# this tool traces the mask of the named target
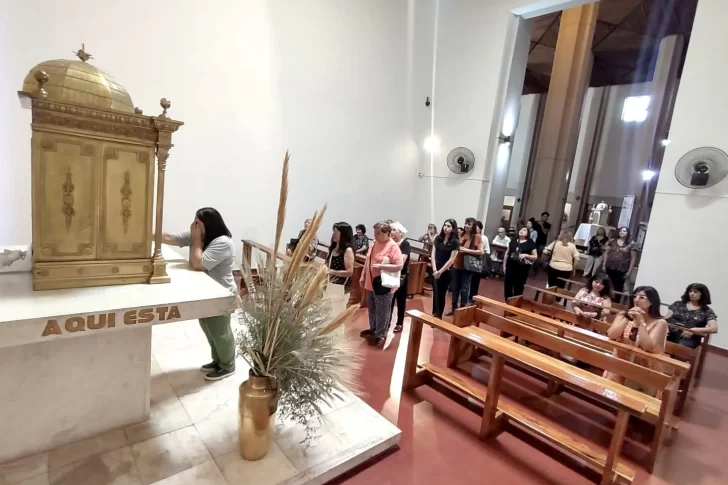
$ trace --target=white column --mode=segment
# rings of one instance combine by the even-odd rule
[[[510,60],[509,65],[504,66],[503,72],[507,73],[508,79],[503,107],[500,113],[500,136],[514,137],[519,121],[519,115],[526,67],[528,60],[528,52],[531,34],[531,21],[512,15],[509,21],[509,31],[507,37],[507,44],[511,41],[512,51],[504,53],[504,59]],[[484,233],[490,241],[496,233],[500,223],[510,164],[510,160],[513,147],[513,140],[506,142],[499,139],[489,147],[491,151],[488,158],[490,170],[479,201],[478,213],[484,223]]]

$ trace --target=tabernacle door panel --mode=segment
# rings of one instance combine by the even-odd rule
[[[96,255],[96,217],[97,213],[96,186],[97,165],[94,160],[99,154],[99,143],[91,140],[47,133],[36,133],[33,137],[33,202],[34,222],[33,245],[35,261],[65,261],[93,259]]]
[[[101,259],[135,259],[151,257],[151,243],[153,179],[153,151],[151,147],[106,142],[102,144],[103,152],[101,167],[101,205],[99,246],[98,251]]]

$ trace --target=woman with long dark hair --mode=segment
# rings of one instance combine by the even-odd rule
[[[162,239],[165,244],[183,247],[190,246],[190,265],[192,269],[204,272],[217,282],[237,295],[237,286],[233,277],[234,259],[234,246],[231,234],[219,212],[213,208],[207,207],[198,210],[188,232],[172,234],[163,233]],[[212,362],[202,366],[201,371],[206,372],[205,379],[212,381],[229,377],[235,373],[235,341],[230,325],[230,313],[216,316],[198,319],[211,349]]]
[[[659,294],[655,288],[648,286],[641,286],[636,288],[631,296],[629,310],[618,314],[608,330],[607,335],[610,339],[637,347],[647,352],[659,354],[664,353],[668,329],[668,325],[660,312],[661,301]],[[605,371],[604,377],[617,382],[625,383],[624,377]],[[650,368],[650,362],[634,357],[636,363]],[[654,393],[654,390],[642,389],[649,393]]]
[[[345,222],[334,223],[332,234],[331,243],[327,260],[327,264],[330,269],[329,274],[331,284],[344,285],[345,293],[351,292],[351,276],[352,278],[355,259],[355,245],[352,227]]]
[[[609,242],[605,227],[599,227],[596,234],[591,238],[588,244],[587,259],[583,275],[588,278],[596,274],[601,270],[602,266],[603,253],[604,253],[606,244]]]
[[[675,329],[669,331],[668,340],[692,348],[697,348],[701,342],[701,338],[711,334],[717,333],[718,329],[716,313],[710,308],[711,300],[710,292],[706,285],[699,283],[691,283],[686,289],[680,300],[673,303],[668,307],[667,322],[684,327],[686,331]]]
[[[615,291],[623,292],[625,280],[630,277],[636,263],[637,253],[637,245],[630,240],[630,230],[626,227],[621,227],[618,232],[618,237],[610,241],[607,246],[605,254],[603,258],[603,268],[609,276],[613,283]]]
[[[447,219],[443,224],[439,235],[435,237],[432,248],[431,261],[433,272],[433,304],[432,315],[441,319],[444,312],[446,298],[451,279],[451,274],[450,270],[456,259],[460,248],[460,244],[457,235],[457,222],[453,219]]]
[[[445,316],[452,316],[458,307],[458,299],[461,307],[468,305],[470,298],[470,289],[473,273],[465,267],[465,256],[468,255],[482,258],[484,252],[482,239],[476,228],[476,219],[472,217],[467,217],[460,238],[460,246],[459,253],[456,258],[453,265],[453,287],[451,309]]]
[[[585,286],[578,291],[572,303],[572,307],[577,315],[583,316],[591,318],[595,318],[600,314],[604,320],[606,317],[606,312],[601,309],[611,308],[613,295],[612,290],[612,282],[606,274],[602,273],[597,273],[588,280]]]
[[[504,256],[503,269],[505,274],[504,279],[504,294],[506,301],[513,296],[519,296],[523,294],[525,284],[528,278],[529,272],[537,258],[537,248],[536,244],[530,236],[530,232],[527,227],[523,226],[518,229],[517,237],[510,241],[509,247]]]

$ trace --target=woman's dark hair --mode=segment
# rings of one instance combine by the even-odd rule
[[[480,233],[482,233],[484,226],[482,222],[480,221],[476,221],[475,223],[475,227],[477,228]]]
[[[650,286],[641,286],[634,289],[630,298],[630,308],[635,307],[634,295],[642,291],[646,296],[651,305],[648,311],[649,316],[653,318],[663,318],[660,312],[661,300],[659,294],[655,288]]]
[[[613,285],[611,280],[607,274],[599,272],[599,273],[592,275],[588,280],[586,284],[586,288],[591,292],[593,288],[593,283],[596,281],[601,281],[603,288],[600,293],[600,297],[613,299]]]
[[[210,243],[217,238],[223,236],[233,237],[231,233],[227,227],[220,213],[216,209],[209,207],[199,209],[194,216],[204,224],[204,233],[203,250],[207,248]]]
[[[625,239],[625,244],[630,242],[631,238],[631,233],[628,227],[624,227],[624,226],[618,229],[616,238],[619,238],[619,233],[623,230],[621,229],[625,229],[627,233],[627,235]]]
[[[608,236],[607,232],[605,228],[600,226],[597,230],[597,231],[594,237],[598,238],[599,236],[599,232],[602,231],[603,231],[604,235],[604,237],[608,237]]]
[[[338,246],[340,254],[344,254],[347,248],[351,248],[355,253],[354,237],[352,228],[347,222],[339,222],[334,225],[333,230],[338,230],[340,234],[338,245],[333,239],[333,235],[332,238],[331,245],[329,249],[329,257],[330,259],[333,255]]]
[[[446,219],[443,223],[439,234],[436,239],[438,238],[444,243],[446,239],[446,235],[444,231],[444,224],[449,223],[452,229],[451,233],[451,238],[457,238],[457,228],[458,230],[457,222],[453,219]]]
[[[470,223],[472,227],[471,231],[475,228],[477,221],[476,219],[472,217],[469,217],[465,219],[465,222],[463,228],[464,231],[464,226]]]
[[[361,224],[358,224],[355,229],[362,232],[362,234],[366,234],[366,229],[365,225]]]
[[[687,303],[689,300],[689,295],[690,291],[696,291],[700,292],[701,296],[698,302],[700,306],[706,306],[712,304],[711,299],[710,292],[706,285],[699,283],[692,283],[688,285],[684,293],[681,298],[683,303]]]

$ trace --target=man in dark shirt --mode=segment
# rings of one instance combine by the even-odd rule
[[[541,215],[541,221],[534,223],[534,228],[537,232],[537,238],[536,242],[539,256],[542,253],[544,248],[548,242],[548,234],[551,228],[551,224],[547,222],[550,215],[548,212],[543,212]]]

